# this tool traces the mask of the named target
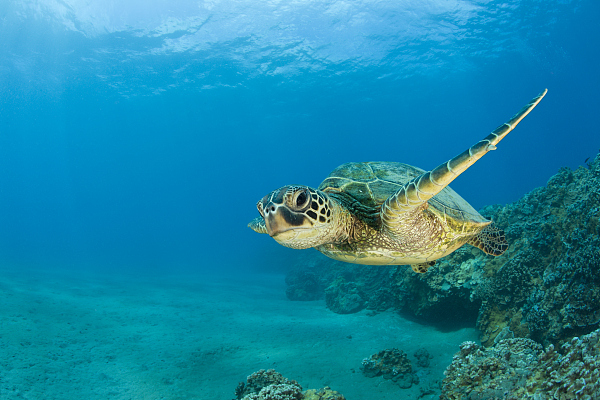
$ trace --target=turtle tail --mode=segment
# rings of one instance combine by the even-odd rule
[[[467,242],[469,244],[482,250],[487,254],[494,256],[500,256],[507,250],[509,246],[506,240],[504,231],[491,222],[483,228],[477,235]]]

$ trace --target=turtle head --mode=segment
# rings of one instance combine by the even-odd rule
[[[257,232],[267,233],[283,246],[298,249],[303,249],[317,246],[325,243],[332,229],[333,206],[328,195],[322,192],[306,186],[288,185],[274,191],[265,196],[256,204],[263,221],[253,221],[249,226]]]

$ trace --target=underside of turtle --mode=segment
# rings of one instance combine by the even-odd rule
[[[482,216],[448,185],[463,172],[498,144],[545,96],[546,90],[524,107],[507,122],[464,152],[430,171],[426,171],[406,164],[393,162],[377,162],[347,163],[338,167],[315,189],[301,185],[288,185],[273,191],[256,203],[260,214],[248,226],[260,233],[267,233],[279,243],[287,247],[301,249],[313,247],[329,257],[346,262],[373,265],[411,265],[415,272],[424,272],[439,259],[467,243],[479,248],[489,255],[500,256],[508,247],[503,231]]]

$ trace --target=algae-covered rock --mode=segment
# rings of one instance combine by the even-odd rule
[[[287,275],[285,280],[287,285],[286,295],[290,300],[297,301],[312,301],[320,299],[324,296],[323,289],[317,274],[312,272],[303,270],[294,270]]]
[[[417,376],[413,373],[412,365],[406,354],[401,350],[395,348],[391,349],[383,350],[376,354],[374,354],[367,358],[363,359],[361,369],[364,375],[371,378],[381,376],[386,379],[390,379],[402,388],[409,388],[414,384],[418,384],[419,380]]]
[[[302,400],[304,397],[302,393],[302,389],[299,385],[295,384],[276,384],[267,386],[261,389],[259,393],[255,394],[256,393],[250,394],[242,398],[242,400]]]
[[[327,386],[327,387],[318,390],[314,389],[310,389],[304,392],[304,396],[303,400],[346,400],[343,395]]]
[[[361,291],[356,283],[352,282],[347,282],[340,278],[339,278],[328,287],[325,291],[326,304],[329,309],[338,314],[345,314],[354,313],[365,308],[366,303],[361,295]]]
[[[465,246],[454,253],[457,260],[462,260],[462,262],[452,263],[445,259],[441,260],[425,274],[415,274],[412,269],[405,266],[397,267],[392,278],[392,289],[394,294],[403,300],[398,301],[401,310],[430,321],[440,324],[451,323],[455,320],[470,321],[475,321],[481,304],[480,300],[471,298],[473,289],[479,282],[480,278],[477,273],[483,264],[480,260],[474,258],[473,254],[480,251],[469,246]]]
[[[326,297],[326,306],[336,313],[350,313],[359,311],[366,308],[374,312],[380,312],[398,306],[398,297],[391,287],[391,277],[396,267],[378,268],[366,268],[362,265],[355,265],[332,260],[316,253],[307,252],[300,255],[296,266],[288,274],[286,278],[287,289],[286,294],[290,300],[314,300]],[[344,285],[349,282],[352,285]]]
[[[239,400],[241,399],[250,400],[267,399],[264,395],[272,393],[275,391],[284,391],[292,393],[295,389],[289,387],[298,387],[300,392],[302,389],[296,381],[288,379],[273,369],[262,369],[253,373],[247,377],[246,382],[240,382],[235,391],[236,398]],[[272,388],[264,392],[262,397],[248,397],[251,396],[258,395],[266,388],[271,386],[277,386],[276,388]]]
[[[417,361],[417,364],[419,367],[426,368],[430,366],[430,360],[433,358],[428,351],[424,348],[419,348],[421,349],[416,350],[413,355]]]
[[[294,380],[289,380],[273,369],[266,370],[262,369],[247,377],[246,382],[240,382],[235,391],[236,399],[241,400],[346,400],[343,395],[327,386],[327,387],[319,389],[309,389],[302,393],[302,387]]]
[[[505,396],[510,393],[517,398],[522,398],[525,385],[533,367],[537,364],[539,357],[543,350],[541,345],[530,339],[517,338],[503,340],[493,347],[489,348],[482,347],[472,342],[465,342],[460,346],[460,350],[454,357],[451,365],[446,369],[442,389],[442,399],[454,400],[467,399],[483,399],[510,398]]]
[[[574,171],[564,168],[549,180],[547,187],[536,189],[511,205],[489,209],[491,216],[498,225],[505,228],[511,246],[505,255],[487,261],[482,269],[482,282],[472,290],[472,299],[482,301],[478,319],[478,327],[482,334],[482,342],[486,345],[492,345],[498,336],[507,328],[517,337],[528,337],[546,345],[568,339],[573,336],[588,333],[597,328],[600,321],[600,170],[600,156],[587,168],[581,167]],[[484,259],[480,255],[475,258]]]
[[[537,400],[554,399],[558,400],[579,399],[598,399],[600,395],[600,329],[580,338],[576,337],[564,344],[557,351],[552,344],[544,350],[541,345],[530,339],[521,338],[501,340],[492,347],[484,348],[472,342],[464,342],[454,357],[451,365],[446,369],[442,387],[442,400],[475,399],[533,399]]]

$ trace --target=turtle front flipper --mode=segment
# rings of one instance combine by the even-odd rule
[[[464,171],[491,150],[495,150],[498,143],[511,131],[515,128],[518,124],[541,100],[547,94],[547,89],[532,100],[507,122],[497,128],[493,132],[461,154],[431,170],[407,182],[384,202],[381,208],[380,214],[383,224],[393,233],[399,225],[405,221],[407,214],[418,209],[431,198],[439,193]]]
[[[267,234],[268,232],[266,228],[266,226],[265,221],[263,217],[257,217],[251,221],[248,225],[248,227],[258,233],[262,233]]]

